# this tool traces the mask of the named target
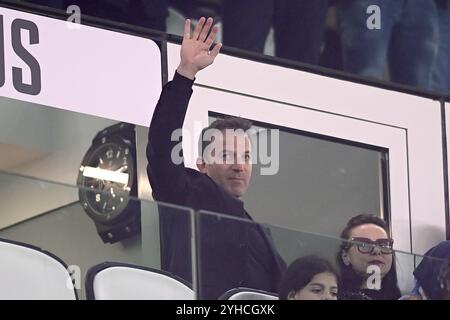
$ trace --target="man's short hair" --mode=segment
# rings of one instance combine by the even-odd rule
[[[222,131],[228,129],[235,129],[233,130],[241,129],[245,132],[252,127],[252,123],[250,120],[238,117],[226,117],[228,118],[220,119],[216,120],[209,125],[209,126],[204,128],[199,136],[199,140],[198,144],[199,148],[199,156],[202,157],[206,147],[212,142],[207,140],[205,141],[203,138],[206,132],[210,129],[214,129]]]

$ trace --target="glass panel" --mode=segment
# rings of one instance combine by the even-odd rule
[[[257,134],[252,135],[252,160],[253,165],[251,181],[247,193],[242,197],[248,210],[254,218],[261,222],[289,227],[297,230],[338,237],[342,228],[350,218],[359,213],[375,214],[389,221],[389,207],[387,200],[388,187],[386,181],[387,171],[386,160],[388,153],[386,149],[339,140],[335,138],[315,135],[297,130],[274,126],[269,124],[253,121],[253,129]],[[226,116],[218,113],[210,113],[210,122]],[[283,203],[281,211],[279,203]]]
[[[432,299],[449,298],[450,241],[443,242],[428,253],[426,257],[399,251],[389,254],[391,247],[389,242],[384,240],[373,241],[358,237],[350,241],[276,226],[252,222],[244,212],[242,218],[207,212],[199,212],[194,215],[192,210],[168,204],[140,201],[130,198],[127,207],[132,209],[115,216],[112,206],[120,196],[119,192],[112,193],[93,189],[82,189],[0,172],[0,213],[0,238],[39,247],[61,258],[69,267],[79,298],[86,299],[85,288],[86,272],[95,265],[108,261],[135,265],[169,272],[183,283],[194,289],[201,299],[227,298],[222,295],[231,289],[246,287],[263,291],[274,299],[283,292],[283,298],[289,297],[280,280],[289,275],[286,271],[286,265],[295,268],[293,262],[300,258],[299,279],[310,265],[317,265],[317,258],[303,258],[312,255],[319,256],[329,262],[328,276],[315,278],[315,282],[325,281],[332,288],[335,281],[332,271],[338,269],[342,276],[338,286],[339,298],[346,299],[389,298],[420,299],[426,296]],[[353,273],[343,272],[346,261],[342,252],[344,248],[358,277]],[[1,266],[10,270],[22,264],[15,264],[13,259],[7,258]],[[316,290],[311,289],[307,299],[324,298]],[[334,298],[337,289],[330,288],[327,298]],[[315,274],[307,273],[308,284]],[[418,289],[416,279],[422,289]],[[299,293],[298,298],[306,298]],[[90,207],[86,210],[86,201]],[[388,289],[379,291],[379,287]]]
[[[116,262],[168,271],[182,277],[190,282],[192,278],[190,229],[185,230],[186,241],[181,244],[186,253],[176,257],[177,264],[175,269],[167,267],[167,260],[174,258],[166,255],[161,256],[161,252],[166,252],[164,238],[169,236],[159,232],[161,224],[179,225],[186,222],[189,228],[192,210],[176,206],[136,200],[119,191],[113,186],[102,190],[90,189],[83,189],[1,172],[0,177],[0,238],[20,242],[39,247],[59,257],[69,266],[80,299],[86,299],[85,280],[87,271],[95,265],[105,262]],[[134,299],[147,298],[131,295]],[[122,299],[127,299],[127,293],[123,294]],[[163,296],[165,300],[171,298]],[[164,219],[159,218],[164,215]]]
[[[411,295],[416,284],[413,272],[417,264],[418,255],[393,250],[390,242],[385,239],[372,242],[363,238],[350,241],[271,225],[260,224],[250,221],[247,217],[237,218],[232,215],[215,214],[201,210],[196,216],[197,226],[197,257],[199,298],[204,299],[229,299],[232,294],[241,291],[258,291],[252,294],[265,294],[284,299],[291,298],[312,300],[317,299],[335,299],[337,294],[338,299],[351,300],[381,299],[396,300],[405,295]],[[437,283],[437,279],[446,285],[450,257],[449,250],[445,259],[440,259],[442,270],[435,274],[429,273],[425,278],[427,282]],[[425,257],[423,261],[431,260]]]
[[[117,123],[116,121],[41,105],[26,102],[8,98],[0,97],[0,152],[2,156],[0,160],[0,170],[71,185],[75,185],[81,162],[97,133],[107,127]]]

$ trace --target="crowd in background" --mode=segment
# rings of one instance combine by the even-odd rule
[[[305,0],[157,0],[24,0],[33,3],[63,9],[71,5],[78,5],[84,14],[162,31],[167,30],[166,19],[169,14],[169,6],[177,10],[186,17],[195,19],[202,15],[210,15],[222,21],[224,45],[260,53],[264,52],[267,36],[272,28],[274,36],[274,54],[278,57],[296,61],[345,71],[362,76],[378,79],[387,80],[425,90],[430,90],[450,94],[450,0],[317,0],[313,1]]]

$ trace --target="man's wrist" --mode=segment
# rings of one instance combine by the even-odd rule
[[[199,71],[194,68],[195,67],[191,67],[183,65],[180,64],[177,69],[177,72],[181,75],[191,80],[194,80],[197,72]]]
[[[175,73],[172,81],[178,83],[181,87],[188,88],[191,90],[194,83],[195,79],[194,80],[188,79],[190,78],[185,77],[176,71]]]

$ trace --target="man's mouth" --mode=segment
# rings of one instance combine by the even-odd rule
[[[373,261],[369,261],[369,265],[375,265],[380,266],[384,265],[384,262],[379,260],[371,260]]]

